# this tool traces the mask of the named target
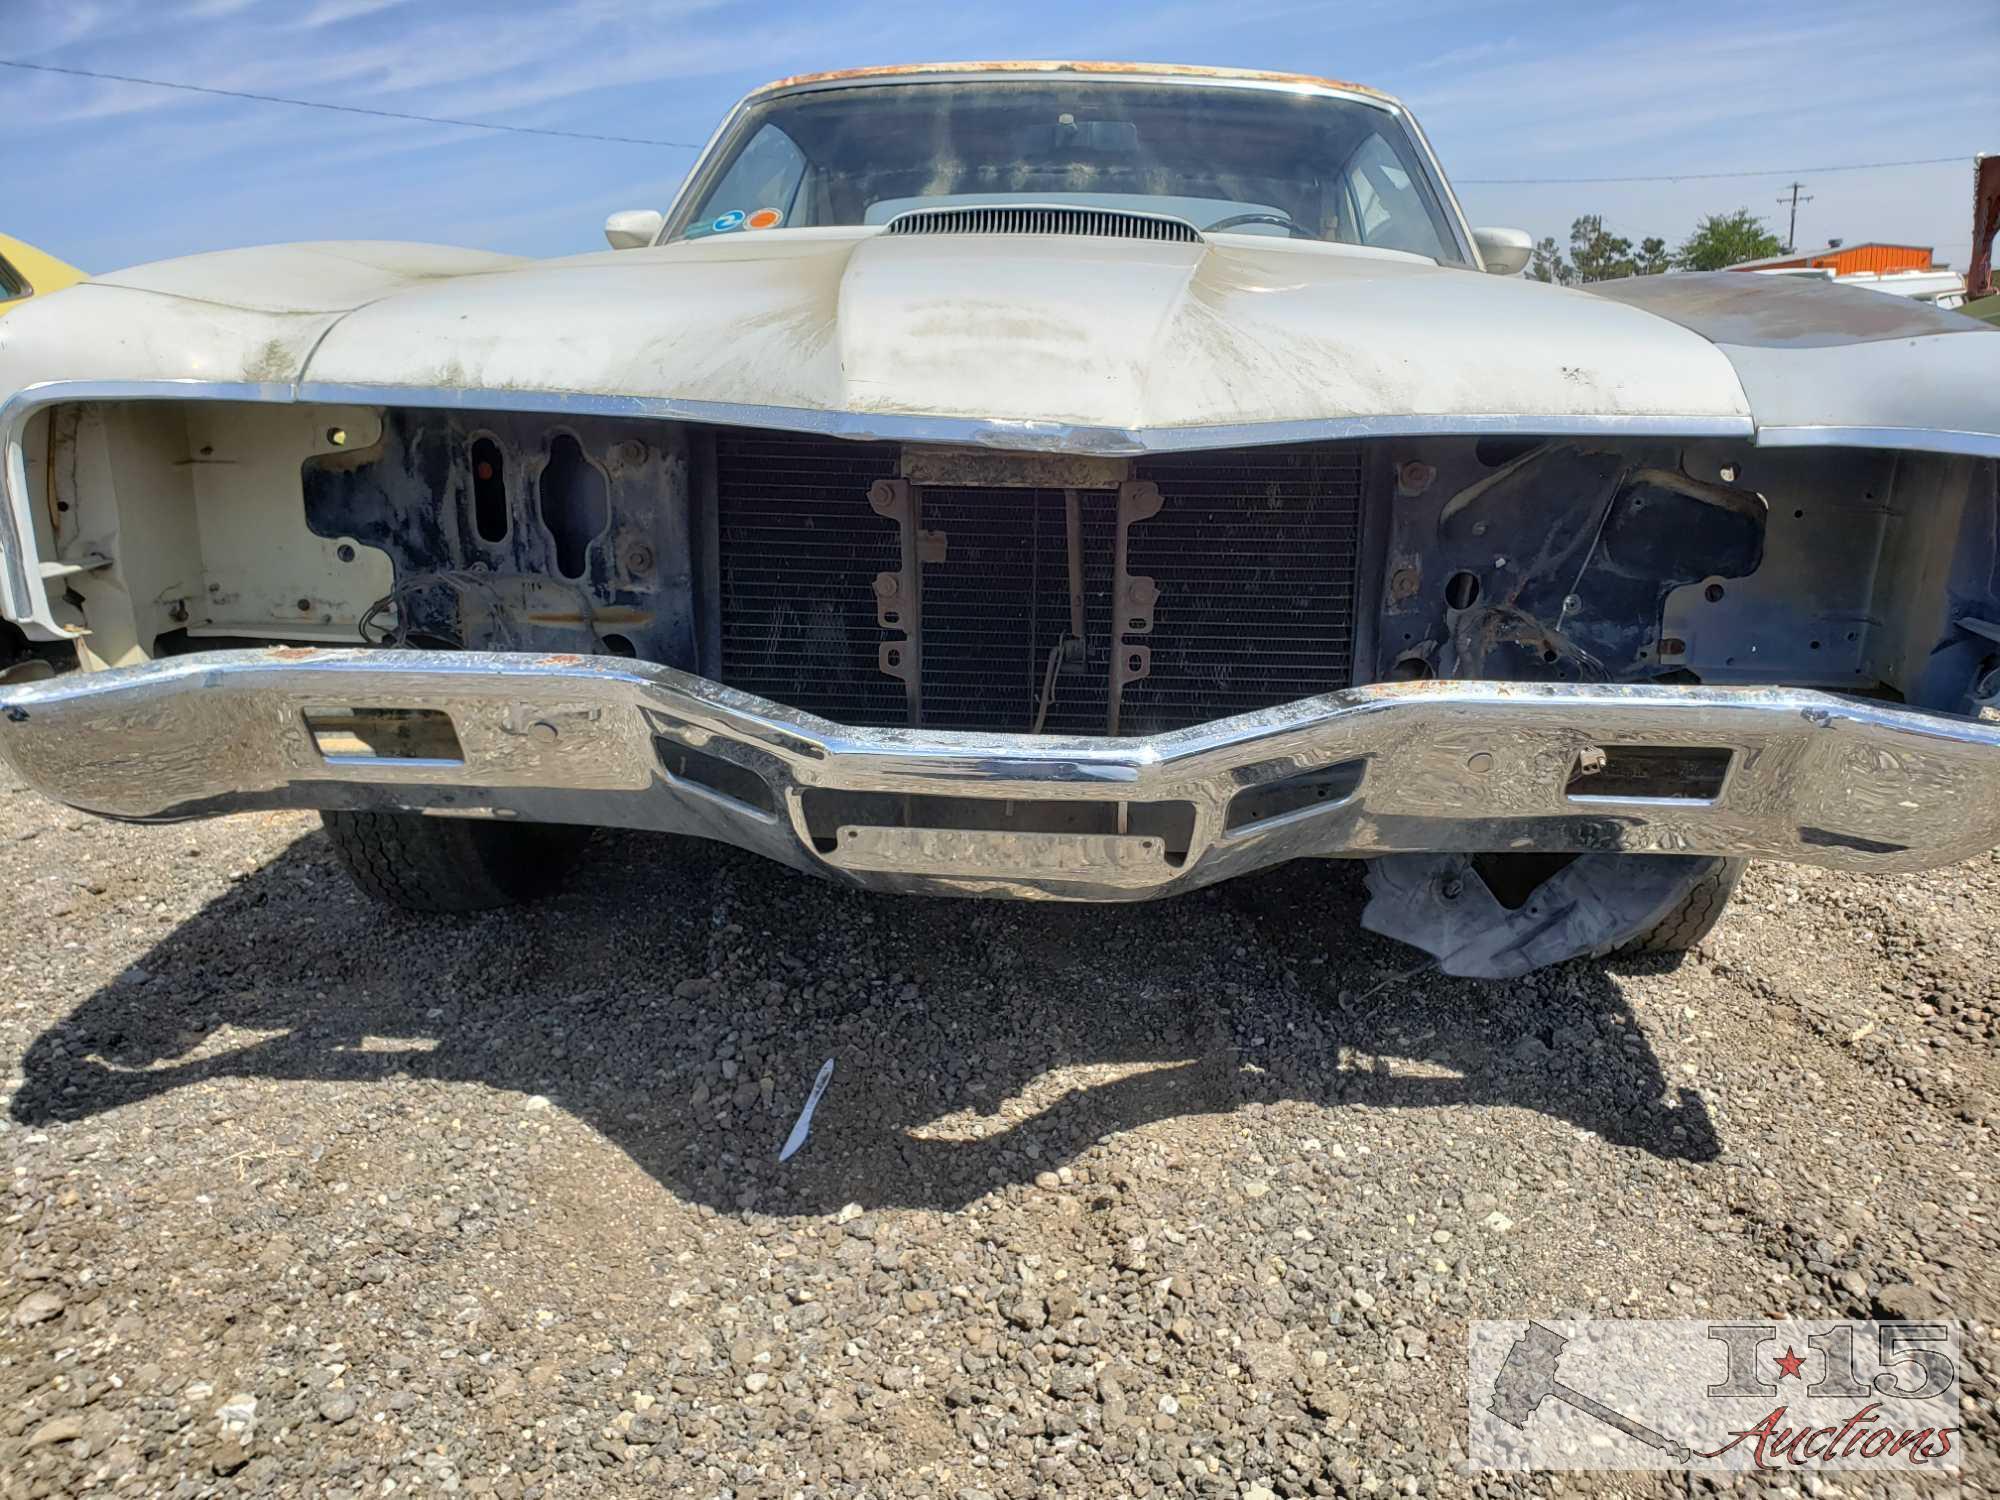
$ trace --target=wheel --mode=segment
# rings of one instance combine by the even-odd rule
[[[429,913],[469,912],[511,905],[548,894],[562,882],[590,835],[590,828],[556,824],[520,823],[396,813],[325,811],[320,816],[336,852],[357,887],[372,898],[413,911]]]
[[[1713,869],[1692,888],[1682,901],[1651,927],[1616,948],[1616,957],[1686,952],[1696,946],[1717,925],[1749,861],[1739,858],[1723,858],[1713,861]]]

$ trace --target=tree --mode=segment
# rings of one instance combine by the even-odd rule
[[[1543,282],[1570,285],[1574,278],[1573,268],[1563,259],[1554,237],[1550,236],[1541,238],[1534,247],[1528,273],[1531,278]]]
[[[1763,227],[1761,220],[1746,208],[1740,208],[1729,215],[1708,215],[1674,254],[1673,261],[1680,269],[1694,271],[1719,270],[1738,263],[1777,255],[1782,249],[1779,239]]]
[[[1630,240],[1612,235],[1605,227],[1601,215],[1592,214],[1579,217],[1573,222],[1570,240],[1570,259],[1577,282],[1584,284],[1632,276],[1637,273]]]
[[[1663,238],[1649,237],[1641,242],[1639,249],[1636,275],[1652,275],[1664,273],[1672,263],[1669,248]]]

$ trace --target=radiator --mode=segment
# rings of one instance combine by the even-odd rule
[[[902,567],[901,528],[869,507],[869,485],[898,474],[898,447],[754,432],[717,433],[715,486],[723,682],[841,722],[985,731],[1053,733],[1106,734],[1109,720],[1117,493],[1108,489],[1078,492],[1085,645],[1050,660],[1071,633],[1070,538],[1063,490],[927,486],[918,491],[919,528],[926,535],[919,575],[917,708],[903,682],[882,672],[881,644],[896,637],[877,622],[875,579]],[[1211,452],[1139,461],[1133,476],[1158,486],[1160,512],[1129,527],[1128,573],[1152,578],[1159,591],[1150,634],[1150,674],[1122,689],[1118,732],[1134,735],[1181,727],[1341,688],[1351,683],[1364,468],[1362,450],[1349,444]]]

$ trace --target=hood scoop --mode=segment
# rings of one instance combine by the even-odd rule
[[[1179,217],[1073,205],[963,205],[915,209],[896,215],[885,225],[885,235],[1000,234],[1078,236],[1172,242],[1200,243],[1203,238],[1194,225]]]

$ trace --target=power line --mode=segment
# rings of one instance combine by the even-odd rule
[[[136,85],[218,97],[323,110],[384,119],[548,137],[687,150],[701,150],[699,143],[495,123],[357,106],[0,58],[0,67]],[[1648,175],[1527,178],[1453,178],[1459,185],[1594,185],[1690,181],[1858,171],[1958,163],[1964,160],[1960,155],[1936,158],[1717,172],[1688,172]]]
[[[1857,171],[1945,164],[1965,164],[1969,158],[1962,156],[1817,166],[1718,172],[1697,172],[1633,176],[1531,178],[1475,178],[1453,177],[1453,183],[1463,185],[1569,185],[1674,182]]]
[[[523,126],[427,115],[250,92],[0,58],[0,67],[130,84],[262,103],[281,104],[385,119],[576,140],[692,150],[701,149],[695,143]]]

